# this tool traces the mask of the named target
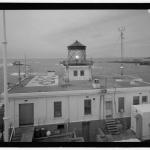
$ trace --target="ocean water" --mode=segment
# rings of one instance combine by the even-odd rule
[[[58,75],[63,75],[64,69],[64,68],[59,62],[64,59],[43,59],[36,58],[32,59],[28,59],[26,60],[27,64],[31,66],[31,72],[33,73],[37,73],[46,72],[50,70],[55,70]],[[120,64],[116,63],[107,63],[105,62],[111,59],[106,58],[108,59],[96,58],[98,59],[93,59],[95,63],[94,62],[93,70],[93,74],[98,76],[101,75],[107,76],[111,74],[120,74]],[[129,75],[136,76],[144,79],[145,81],[150,82],[150,66],[142,66],[134,64],[124,64],[125,69],[124,70],[124,74]],[[8,59],[8,81],[10,86],[14,85],[17,81],[18,83],[18,75],[17,77],[18,70],[18,66],[13,66],[12,63],[17,59]],[[0,93],[3,92],[3,70],[2,61],[0,58]],[[24,73],[24,66],[21,66],[21,72]],[[23,63],[24,63],[24,60],[19,60]]]

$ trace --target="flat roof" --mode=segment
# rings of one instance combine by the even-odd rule
[[[67,83],[65,83],[62,76],[59,76],[58,83],[57,85],[50,85],[52,86],[42,84],[39,86],[38,86],[35,84],[29,84],[33,79],[37,79],[36,76],[31,76],[23,80],[21,85],[17,85],[13,87],[13,88],[9,90],[9,93],[23,93],[42,92],[58,91],[62,91],[81,90],[87,90],[94,89],[92,83],[94,82],[85,80],[87,81],[82,80],[78,81],[71,81]],[[93,80],[95,79],[99,79],[101,87],[112,88],[126,88],[139,87],[143,87],[150,86],[150,83],[149,83],[142,81],[142,79],[134,77],[127,75],[122,76],[118,74],[115,75],[103,76],[93,76]],[[29,85],[31,86],[28,86]]]

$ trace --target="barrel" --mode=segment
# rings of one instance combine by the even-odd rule
[[[46,136],[46,132],[45,128],[41,128],[40,131],[40,133],[41,137],[45,137]]]
[[[39,138],[40,136],[40,130],[37,128],[35,128],[34,135],[35,138]]]

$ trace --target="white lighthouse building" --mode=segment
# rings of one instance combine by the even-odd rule
[[[64,59],[63,64],[66,68],[66,72],[65,70],[66,75],[65,76],[67,81],[80,80],[90,80],[92,79],[92,75],[91,71],[92,72],[91,68],[93,64],[94,63],[90,60],[87,60],[86,55],[86,46],[82,44],[78,41],[75,41],[74,43],[69,46],[68,47],[68,56],[67,60],[65,60]]]

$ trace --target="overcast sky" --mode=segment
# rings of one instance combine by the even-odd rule
[[[7,10],[6,13],[7,35],[8,47],[8,57],[24,57],[25,53],[27,57],[56,58],[61,58],[67,56],[67,46],[71,44],[76,40],[78,40],[83,44],[87,46],[87,53],[88,57],[120,57],[120,34],[118,30],[119,26],[125,26],[126,29],[124,33],[125,38],[124,43],[124,55],[128,57],[150,57],[150,14],[148,14],[147,10]],[[0,41],[2,41],[2,11],[0,11]],[[2,46],[0,46],[0,55],[2,55]]]

